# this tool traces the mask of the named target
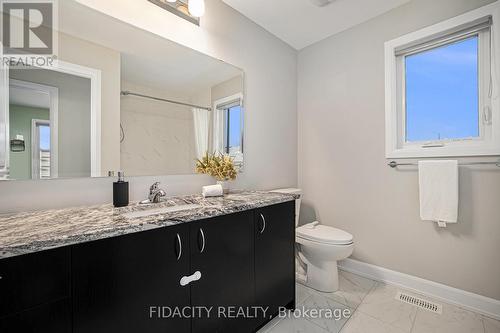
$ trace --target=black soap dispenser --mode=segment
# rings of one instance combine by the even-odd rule
[[[129,202],[129,183],[124,181],[124,172],[119,170],[118,175],[118,181],[113,183],[113,203],[115,207],[123,207],[128,206]]]

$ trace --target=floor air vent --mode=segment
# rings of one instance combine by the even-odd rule
[[[420,308],[434,313],[441,314],[442,314],[442,305],[411,295],[400,291],[400,292],[397,293],[396,298],[398,300],[405,303],[416,306]]]

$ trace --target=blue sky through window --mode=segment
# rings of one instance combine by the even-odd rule
[[[40,136],[40,149],[45,150],[50,150],[50,128],[49,126],[45,126],[41,125],[43,126],[39,126]]]
[[[229,146],[232,147],[239,147],[241,144],[241,108],[240,106],[236,106],[229,109],[230,114],[229,125]]]
[[[474,137],[479,136],[479,117],[478,108],[479,104],[478,73],[478,37],[477,36],[427,51],[405,57],[406,75],[406,141],[425,141],[441,139],[452,139]]]

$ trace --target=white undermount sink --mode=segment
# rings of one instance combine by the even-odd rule
[[[124,217],[130,219],[150,216],[154,215],[171,213],[176,212],[200,208],[203,206],[196,204],[187,204],[185,205],[181,205],[150,209],[139,211],[131,212],[123,214]]]

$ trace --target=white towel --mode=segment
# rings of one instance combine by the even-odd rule
[[[447,160],[435,161],[419,161],[419,181],[420,203],[420,211],[421,219],[427,221],[432,221],[437,222],[440,227],[446,227],[446,223],[456,223],[458,218],[458,162],[455,160]]]
[[[218,185],[204,186],[202,189],[202,193],[203,197],[212,197],[223,196],[223,189],[221,185],[220,184],[216,184]]]

